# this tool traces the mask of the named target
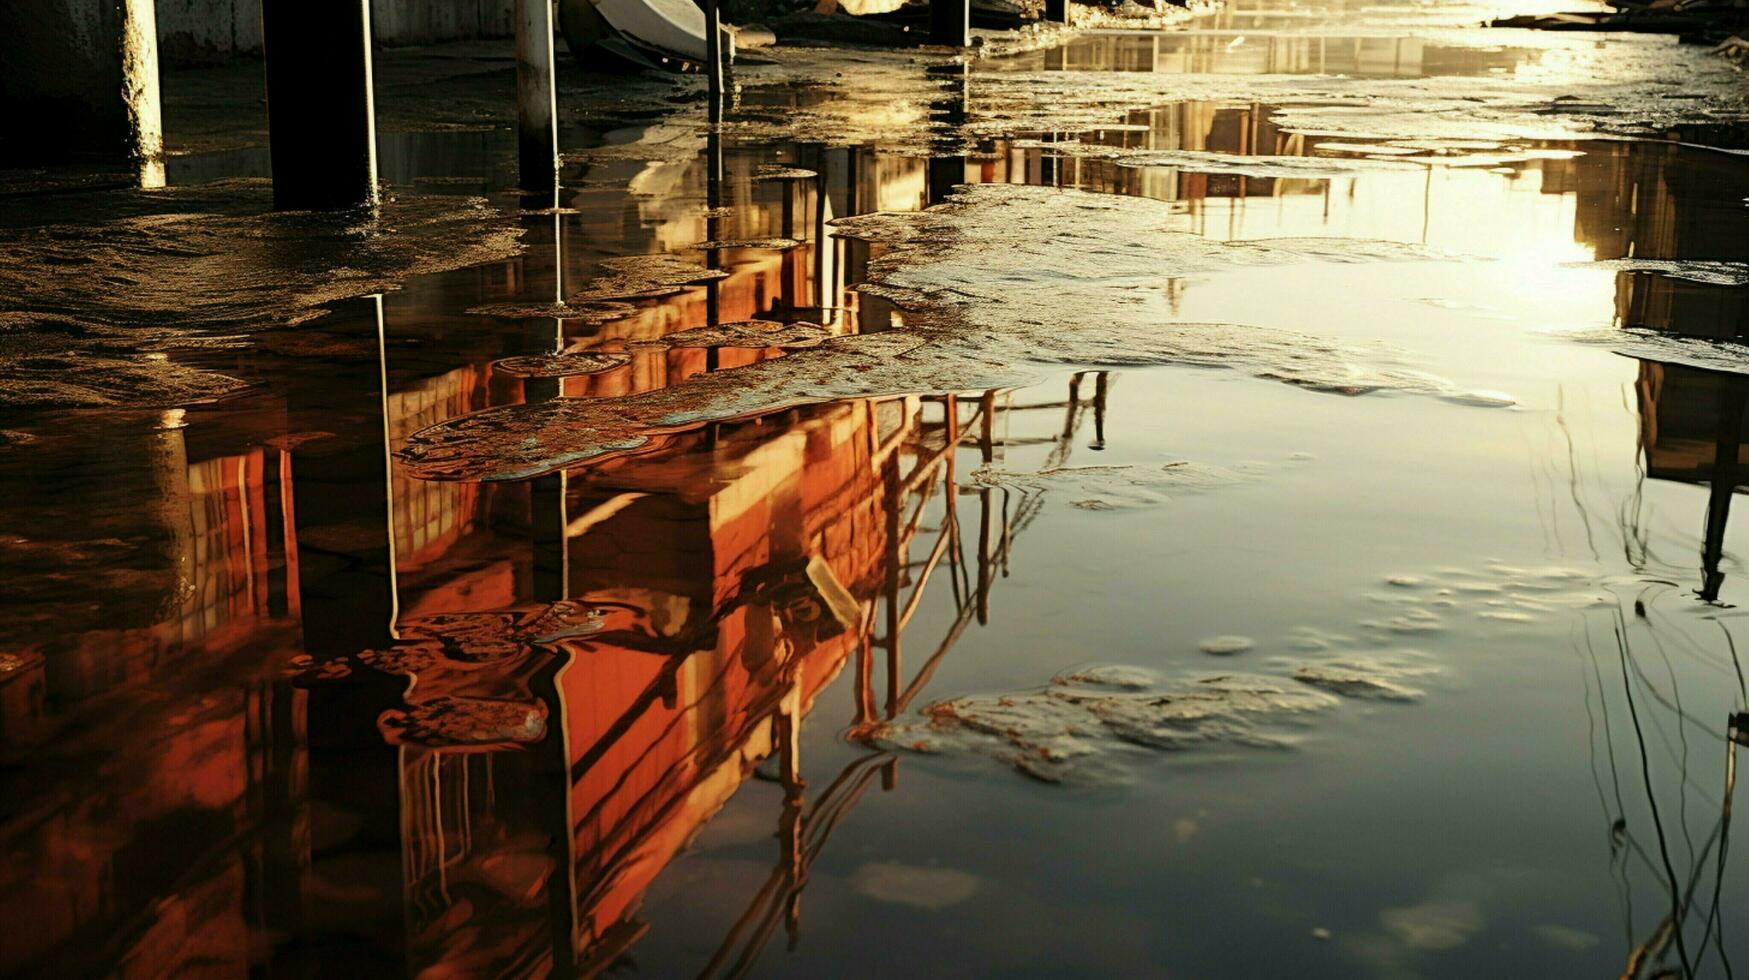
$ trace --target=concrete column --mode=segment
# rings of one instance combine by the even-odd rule
[[[142,184],[160,187],[163,182],[161,105],[159,91],[155,0],[5,0],[0,3],[0,102],[7,110],[4,139],[0,139],[0,162],[31,163],[82,160],[118,162],[138,167]]]
[[[703,0],[706,23],[706,64],[708,105],[707,114],[708,121],[714,126],[722,121],[724,97],[724,68],[721,42],[723,33],[718,0]]]
[[[329,209],[376,203],[377,173],[369,0],[261,0],[275,206],[283,210]]]
[[[527,192],[544,192],[552,190],[556,184],[559,165],[557,126],[553,12],[551,0],[516,0],[517,104],[519,163],[519,184]]]
[[[964,47],[969,45],[969,0],[930,0],[930,31],[929,40],[931,44]]]

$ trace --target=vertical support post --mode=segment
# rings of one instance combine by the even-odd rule
[[[275,206],[281,210],[332,209],[372,204],[377,201],[377,171],[369,0],[262,0],[262,23]]]
[[[516,0],[516,44],[519,183],[523,190],[533,193],[549,192],[556,187],[559,165],[552,0]]]
[[[969,0],[930,0],[930,32],[929,39],[931,44],[963,48],[969,45]]]
[[[1045,0],[1043,12],[1043,20],[1047,22],[1065,24],[1068,20],[1068,0]]]
[[[154,0],[123,0],[121,49],[123,97],[127,116],[126,152],[133,163],[137,165],[140,186],[149,189],[161,188],[166,184],[157,43],[157,30]]]
[[[0,3],[0,104],[6,107],[9,140],[0,148],[0,162],[28,164],[82,159],[138,165],[137,177],[144,187],[163,186],[162,131],[154,0],[6,0]]]

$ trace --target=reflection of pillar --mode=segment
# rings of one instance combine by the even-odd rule
[[[1066,23],[1068,19],[1068,5],[1067,0],[1045,0],[1042,20],[1047,22],[1060,23]]]
[[[384,364],[357,357],[335,362],[325,386],[299,394],[289,407],[294,418],[309,412],[309,430],[320,420],[335,434],[300,447],[295,456],[293,495],[298,553],[298,586],[306,651],[319,659],[382,646],[390,642],[394,610],[388,468],[385,441]],[[379,297],[368,299],[368,348],[379,350]],[[355,333],[350,339],[362,348],[367,338]]]
[[[181,410],[166,413],[161,428],[153,433],[151,458],[154,483],[154,499],[160,513],[160,522],[165,532],[164,559],[171,573],[170,589],[172,615],[180,617],[187,613],[186,604],[200,602],[195,580],[195,567],[197,543],[191,509],[194,503],[189,484],[189,465],[185,437],[186,429],[181,420]]]
[[[931,68],[928,73],[940,80],[943,90],[942,95],[930,103],[932,113],[949,128],[947,135],[928,163],[928,204],[937,204],[951,194],[954,188],[965,181],[966,160],[963,150],[963,135],[960,129],[966,121],[969,96],[969,65],[951,65]]]
[[[814,155],[815,214],[814,227],[814,305],[819,308],[820,323],[828,323],[826,307],[831,304],[831,289],[828,281],[828,250],[830,246],[827,228],[827,222],[830,216],[830,200],[827,178],[827,166],[828,150],[823,146],[819,146]]]
[[[525,191],[547,191],[556,184],[558,165],[558,152],[552,8],[552,0],[516,0],[517,111],[520,185]]]
[[[563,471],[530,480],[531,535],[533,542],[533,594],[538,602],[555,602],[569,597],[567,539],[568,518],[566,497],[567,491],[567,475]]]
[[[153,0],[8,0],[0,5],[0,104],[7,108],[5,156],[27,162],[83,157],[135,163],[144,186],[163,185],[161,110],[158,77],[156,20]]]
[[[1739,481],[1739,453],[1742,440],[1747,381],[1732,374],[1724,378],[1721,388],[1719,426],[1717,430],[1715,456],[1712,469],[1703,548],[1703,585],[1699,595],[1707,601],[1717,601],[1725,577],[1720,567],[1731,501]]]
[[[1089,448],[1097,451],[1105,449],[1105,438],[1104,434],[1109,372],[1101,371],[1095,373],[1094,416],[1095,428],[1095,437]]]
[[[977,549],[977,570],[976,597],[977,619],[981,625],[988,622],[988,595],[991,582],[990,559],[992,505],[991,488],[984,486],[979,489],[980,508],[979,535]],[[980,398],[980,452],[983,463],[990,464],[995,460],[993,430],[995,399],[995,391],[986,391]]]
[[[720,133],[713,127],[707,135],[706,159],[707,169],[707,209],[706,232],[707,240],[714,243],[723,240],[723,224],[720,212],[722,207],[723,151]],[[720,280],[713,278],[706,285],[707,325],[713,329],[721,324]],[[706,267],[713,270],[721,268],[721,249],[714,247],[706,250]],[[716,346],[706,348],[706,371],[714,371],[719,367],[720,352]]]
[[[806,870],[805,835],[806,784],[800,770],[801,690],[798,684],[790,688],[773,720],[774,735],[777,741],[784,800],[779,837],[783,846],[782,858],[787,896],[785,914],[786,930],[793,951],[799,938],[801,883]]]
[[[377,173],[372,74],[369,0],[262,0],[262,22],[275,205],[282,209],[319,209],[344,207],[375,202]]]
[[[303,755],[307,693],[282,680],[257,686],[249,695],[247,729],[250,755],[256,766],[251,793],[244,796],[251,825],[261,828],[258,850],[253,854],[246,908],[254,915],[251,925],[266,935],[296,935],[303,927],[305,894],[310,884],[311,854],[311,817],[308,806],[307,765]]]
[[[898,453],[894,452],[888,459],[883,476],[885,486],[887,555],[884,597],[885,602],[886,668],[886,714],[889,719],[896,715],[901,688],[900,633],[900,589],[905,553],[900,537],[903,532],[900,519],[903,505]]]

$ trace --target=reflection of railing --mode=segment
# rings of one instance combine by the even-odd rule
[[[973,620],[988,620],[990,589],[1007,567],[1015,534],[1029,525],[1043,504],[1039,494],[1026,494],[1010,514],[1005,500],[997,530],[994,512],[994,487],[976,487],[981,512],[975,583],[968,571],[956,503],[961,490],[955,476],[955,453],[969,442],[978,447],[983,464],[993,464],[1001,447],[1017,443],[995,436],[997,413],[1065,409],[1066,417],[1061,433],[1043,440],[1053,444],[1048,466],[1064,465],[1090,404],[1096,421],[1096,448],[1101,443],[1109,374],[1095,371],[1095,396],[1086,402],[1079,397],[1084,374],[1073,375],[1065,402],[997,406],[1007,393],[984,392],[975,411],[961,424],[958,397],[950,395],[929,399],[943,408],[940,422],[919,425],[907,444],[915,461],[902,473],[898,451],[887,456],[884,479],[896,491],[887,495],[888,542],[885,583],[879,596],[865,606],[863,640],[856,656],[856,716],[849,738],[869,742],[880,718],[893,719],[908,709]],[[781,857],[700,975],[738,977],[748,974],[781,921],[793,945],[800,936],[800,897],[808,881],[808,870],[843,817],[859,802],[877,773],[885,790],[896,787],[898,756],[871,744],[874,751],[848,764],[810,805],[800,773],[795,739],[799,718],[782,718],[780,779],[786,792],[779,827]],[[955,615],[931,653],[907,684],[903,678],[899,641],[922,602],[930,580],[946,559]],[[941,520],[927,558],[911,561],[910,546],[926,529],[922,522],[938,479],[946,486]],[[884,651],[886,691],[884,711],[876,712],[873,673],[876,647]],[[872,633],[877,607],[885,610],[885,634]]]
[[[1709,659],[1704,650],[1678,628],[1667,632],[1647,608],[1652,586],[1634,598],[1635,617],[1630,621],[1618,604],[1610,613],[1622,693],[1637,755],[1628,767],[1637,768],[1654,839],[1643,843],[1630,826],[1623,777],[1614,749],[1608,685],[1587,624],[1582,647],[1591,667],[1587,681],[1587,711],[1594,720],[1601,718],[1613,793],[1609,795],[1594,770],[1599,800],[1609,824],[1611,864],[1620,888],[1629,931],[1633,932],[1629,856],[1636,858],[1647,875],[1661,883],[1666,911],[1626,956],[1620,976],[1625,980],[1675,975],[1668,958],[1675,952],[1683,976],[1696,976],[1707,959],[1716,952],[1729,976],[1731,971],[1724,935],[1726,924],[1721,912],[1735,786],[1737,745],[1749,744],[1748,685],[1729,630],[1719,622],[1731,660],[1707,665],[1730,670],[1736,677],[1737,697],[1722,734],[1684,708],[1674,666],[1670,666],[1668,693],[1662,691],[1640,664],[1631,636],[1637,631],[1647,636],[1667,666],[1672,664],[1664,639],[1699,659]],[[1686,812],[1690,795],[1707,796],[1689,771],[1688,732],[1723,743],[1725,754],[1717,819],[1697,850],[1689,830]],[[1674,722],[1680,753],[1670,753],[1678,767],[1675,791],[1680,804],[1674,815],[1661,806],[1649,730],[1672,749],[1660,713]],[[1711,891],[1698,941],[1691,940],[1688,929],[1696,910],[1696,895],[1711,869]],[[1591,715],[1592,681],[1600,711]],[[1686,853],[1674,849],[1678,842],[1686,844]],[[1675,818],[1675,832],[1667,825]]]

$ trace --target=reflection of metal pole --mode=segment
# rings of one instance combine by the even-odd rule
[[[723,152],[720,133],[713,127],[707,135],[707,206],[709,213],[706,223],[707,240],[714,243],[723,240],[723,225],[719,210],[722,206]],[[706,285],[707,325],[714,328],[721,324],[720,280],[712,278]],[[721,268],[721,250],[715,247],[706,250],[706,267],[714,270]],[[715,371],[719,366],[719,349],[712,345],[706,349],[706,371]]]
[[[385,477],[385,511],[387,535],[387,579],[389,594],[389,613],[387,631],[390,637],[399,639],[397,627],[399,612],[397,559],[395,533],[395,508],[393,470],[393,448],[390,431],[389,394],[386,365],[386,329],[383,295],[373,294],[376,318],[380,375]]]
[[[369,0],[262,0],[262,22],[275,205],[281,209],[325,209],[375,203],[377,175]]]
[[[1746,404],[1746,383],[1734,377],[1724,379],[1720,397],[1720,411],[1705,528],[1703,552],[1703,586],[1699,593],[1705,601],[1717,601],[1725,578],[1720,566],[1723,555],[1723,543],[1732,499],[1739,481],[1739,458]]]
[[[516,0],[516,44],[519,183],[524,191],[541,192],[555,187],[559,162],[558,150],[552,0]]]

